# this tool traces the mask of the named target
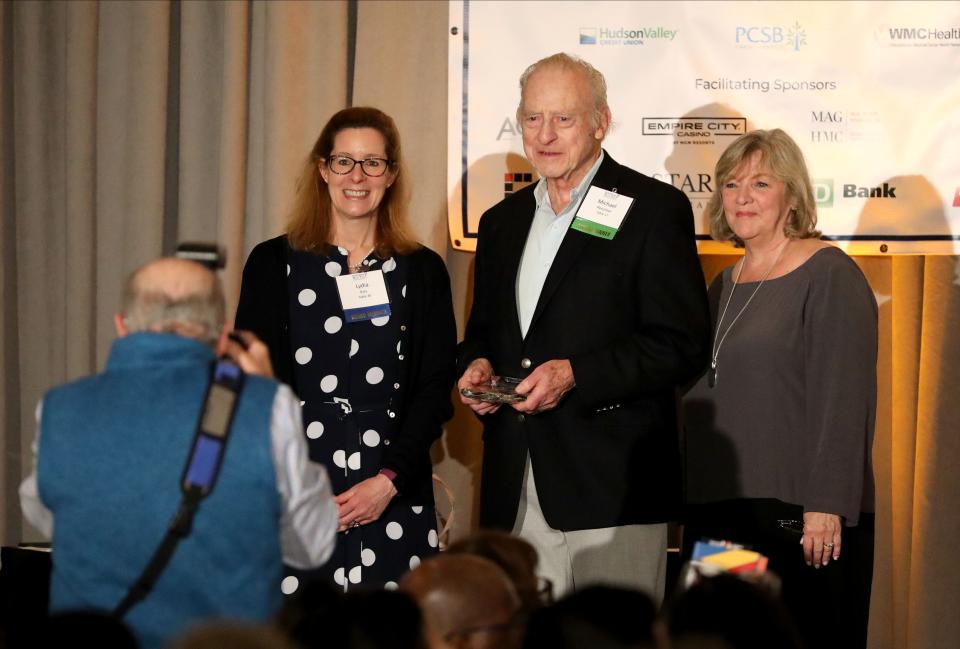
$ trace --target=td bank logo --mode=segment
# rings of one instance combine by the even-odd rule
[[[817,208],[828,208],[833,206],[834,198],[834,190],[833,179],[812,179],[813,191]]]

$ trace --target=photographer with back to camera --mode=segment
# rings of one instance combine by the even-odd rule
[[[323,467],[309,462],[301,428],[299,404],[288,387],[254,373],[272,375],[266,347],[249,332],[232,341],[224,325],[224,298],[218,278],[199,263],[165,257],[145,265],[128,278],[121,312],[114,317],[117,334],[104,372],[50,390],[37,408],[36,468],[19,489],[25,518],[54,542],[50,611],[89,609],[120,611],[144,648],[158,647],[193,622],[212,617],[267,620],[280,605],[282,562],[308,567],[323,564],[332,550],[337,518],[328,478]],[[137,591],[167,536],[168,522],[174,528],[192,493],[196,515],[180,530],[182,537],[143,593]],[[227,355],[234,363],[216,363],[216,355]]]

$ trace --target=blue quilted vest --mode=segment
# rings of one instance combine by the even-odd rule
[[[49,391],[43,401],[38,462],[39,495],[54,515],[51,611],[86,609],[110,610],[122,599],[161,541],[181,499],[179,481],[191,444],[208,379],[212,350],[199,342],[169,334],[139,333],[115,340],[105,372]],[[272,458],[269,425],[277,383],[247,376],[216,488],[200,505],[191,535],[182,541],[152,592],[125,617],[144,648],[158,647],[190,623],[213,616],[261,620],[268,618],[280,606],[282,568],[279,540],[280,501]]]

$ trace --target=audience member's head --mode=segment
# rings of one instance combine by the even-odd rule
[[[425,649],[426,645],[423,633],[422,616],[418,606],[411,596],[405,593],[393,591],[375,590],[348,593],[345,598],[350,629],[350,649]]]
[[[615,649],[658,646],[658,634],[656,626],[656,607],[650,597],[639,591],[607,586],[592,586],[568,595],[552,605],[536,611],[529,620],[523,649],[571,649],[585,647],[592,649]]]
[[[123,622],[105,612],[95,611],[67,611],[53,614],[44,622],[44,626],[38,637],[36,646],[49,647],[66,647],[75,645],[79,640],[98,649],[137,649],[138,644],[133,634]]]
[[[425,649],[420,610],[411,597],[405,593],[386,591],[356,591],[345,595],[322,581],[312,581],[301,585],[297,592],[286,600],[276,619],[277,626],[298,644],[299,649],[328,649],[332,647],[339,649]]]
[[[311,649],[325,647],[346,647],[349,637],[346,627],[340,623],[346,616],[346,606],[342,593],[320,579],[303,582],[294,594],[286,598],[275,620],[276,625],[303,649]]]
[[[444,554],[423,562],[401,580],[400,589],[410,594],[419,605],[423,615],[425,635],[429,649],[467,648],[474,649],[498,648],[507,649],[519,646],[522,630],[519,620],[520,600],[512,583],[502,569],[490,560],[469,554]]]
[[[669,607],[669,630],[672,637],[680,641],[692,635],[722,639],[732,649],[764,649],[770,647],[789,649],[798,649],[802,646],[796,629],[785,607],[768,589],[733,575],[723,574],[703,579],[678,596]]]
[[[480,556],[488,559],[500,566],[513,583],[525,612],[529,613],[545,603],[541,597],[541,591],[536,572],[538,557],[535,548],[524,539],[499,530],[481,530],[450,545],[447,552],[451,554],[465,553]]]
[[[295,649],[295,645],[279,631],[267,626],[247,622],[218,620],[189,628],[169,645],[167,649]]]

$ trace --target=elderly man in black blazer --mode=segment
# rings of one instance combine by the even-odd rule
[[[515,390],[527,399],[507,406],[461,397],[484,421],[484,445],[480,526],[507,529],[532,542],[540,554],[540,570],[559,594],[597,582],[641,588],[661,599],[665,582],[667,522],[675,517],[681,490],[675,389],[705,369],[708,356],[709,319],[704,280],[696,255],[691,204],[681,191],[618,164],[600,147],[611,121],[603,75],[587,62],[568,54],[557,54],[532,64],[522,75],[519,114],[525,152],[542,180],[506,198],[483,215],[479,230],[472,311],[459,352],[462,374],[458,388],[479,391],[494,375],[523,378]]]

